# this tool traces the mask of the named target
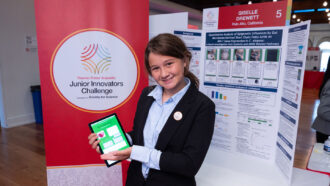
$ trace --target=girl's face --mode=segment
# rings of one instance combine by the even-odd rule
[[[164,88],[164,92],[174,94],[180,90],[185,86],[184,75],[184,68],[186,67],[186,63],[182,60],[178,58],[151,53],[149,55],[149,63],[150,67],[151,75],[155,80],[158,84]]]

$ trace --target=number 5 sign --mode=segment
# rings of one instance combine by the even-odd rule
[[[244,28],[259,27],[284,26],[289,24],[291,11],[292,0],[284,0],[282,1],[274,2],[258,3],[249,5],[245,5],[224,7],[219,8],[219,12],[218,29]],[[208,11],[207,9],[204,11]]]
[[[282,17],[282,10],[280,9],[281,10],[277,10],[276,13],[276,18],[278,18],[278,19]]]

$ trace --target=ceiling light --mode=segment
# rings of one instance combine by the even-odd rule
[[[324,11],[329,12],[329,9],[328,8]]]
[[[328,4],[328,2],[326,1],[324,1],[323,5],[325,8]]]
[[[294,20],[296,18],[296,14],[293,14],[292,17]]]
[[[330,17],[328,19],[330,22]]]
[[[273,0],[273,2],[277,2],[277,0]]]
[[[300,22],[300,18],[299,19],[298,17],[297,22]]]
[[[330,17],[330,13],[328,13],[327,16]]]
[[[252,1],[248,1],[248,4],[252,4]]]

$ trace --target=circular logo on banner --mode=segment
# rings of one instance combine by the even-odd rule
[[[109,31],[100,29],[84,29],[76,32],[66,37],[57,47],[52,57],[51,66],[51,77],[56,90],[64,100],[72,106],[78,109],[90,112],[105,112],[119,107],[129,100],[136,88],[139,77],[139,67],[138,60],[131,46],[121,37]]]

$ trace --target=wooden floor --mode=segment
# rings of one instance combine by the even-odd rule
[[[46,174],[45,155],[43,131],[42,125],[32,124],[8,129],[1,129],[0,144],[0,186],[7,185],[14,186],[19,185],[30,186],[46,185]],[[318,98],[318,90],[314,89],[303,89],[303,94],[300,117],[294,164],[295,167],[306,169],[308,159],[310,155],[313,145],[315,142],[315,133],[311,128],[312,119],[315,119],[316,110],[319,103]]]
[[[317,113],[317,108],[319,104],[318,93],[318,89],[304,89],[303,92],[301,104],[299,122],[297,138],[295,154],[294,163],[294,167],[305,169],[306,169],[309,157],[311,153],[313,146],[316,141],[315,132],[315,130],[311,129],[312,122],[313,122],[316,117]]]
[[[42,125],[32,124],[8,129],[1,128],[0,145],[0,186],[14,186],[18,185],[25,186],[38,186],[47,185],[46,176],[45,150],[44,145],[44,140],[43,129]]]

